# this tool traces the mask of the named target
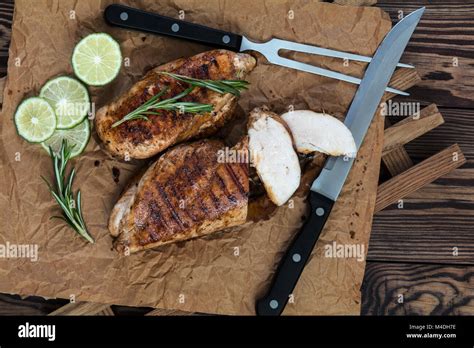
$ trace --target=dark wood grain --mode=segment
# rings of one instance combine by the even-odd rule
[[[14,295],[0,294],[0,315],[45,315],[65,305],[69,301],[65,300],[59,299],[46,300],[40,297],[35,297],[33,296],[22,299],[19,295]]]
[[[474,315],[474,267],[461,267],[432,265],[380,263],[371,262],[367,264],[364,282],[362,286],[362,315]]]
[[[5,77],[7,69],[8,55],[8,50],[10,41],[11,33],[11,28],[13,16],[14,7],[13,0],[3,0],[0,4],[0,111],[1,111],[3,99],[3,93],[5,81]]]
[[[6,72],[8,56],[8,50],[11,34],[11,27],[13,16],[14,7],[13,0],[2,0],[0,4],[0,77],[5,76]]]
[[[397,22],[401,13],[405,15],[422,6],[426,6],[426,10],[407,48],[402,60],[414,64],[423,81],[415,87],[411,89],[412,99],[435,103],[440,106],[474,108],[474,87],[472,83],[474,79],[474,1],[443,1],[439,0],[423,1],[412,1],[379,0],[377,5],[389,13],[393,21]]]
[[[404,198],[422,188],[426,185],[460,167],[466,162],[465,158],[461,150],[457,144],[454,144],[449,147],[412,167],[394,177],[378,186],[375,208],[375,214],[376,214],[390,205],[396,203],[400,204],[400,199]]]
[[[474,265],[474,241],[473,234],[474,216],[471,212],[474,207],[474,203],[451,200],[434,200],[404,199],[404,208],[391,207],[378,214],[374,222],[367,259],[373,261],[389,261],[422,262],[452,264],[469,264]]]
[[[375,215],[369,249],[368,260],[381,260],[385,263],[368,262],[363,291],[363,314],[462,314],[466,311],[472,315],[472,276],[470,282],[470,288],[462,288],[466,281],[459,283],[458,279],[466,279],[472,275],[472,269],[465,264],[474,264],[474,115],[474,95],[471,81],[474,75],[474,29],[474,1],[392,1],[380,0],[378,5],[388,12],[396,22],[400,10],[406,14],[419,7],[426,6],[426,11],[402,59],[415,65],[423,81],[409,91],[413,94],[408,98],[395,98],[399,101],[415,101],[425,106],[433,102],[444,107],[439,107],[445,123],[407,144],[405,148],[416,164],[455,143],[459,144],[467,160],[463,167],[448,174],[404,198],[403,210],[394,205]],[[397,306],[392,295],[400,289],[409,289],[411,295],[404,305]],[[456,268],[438,265],[417,265],[416,262],[455,264],[464,265]],[[461,289],[454,298],[447,296],[459,285]],[[409,262],[413,264],[387,263],[385,262]],[[452,66],[456,57],[459,66]],[[458,247],[457,257],[452,253]],[[419,286],[423,282],[428,286]],[[392,122],[399,121],[391,118]]]
[[[408,117],[398,122],[394,125],[390,125],[386,117],[386,127],[384,133],[384,143],[382,153],[384,157],[394,150],[401,147],[427,133],[444,123],[444,120],[435,103],[428,106],[422,109],[418,113]]]
[[[444,108],[440,108],[440,112],[446,122],[442,125],[406,145],[407,150],[415,161],[419,161],[433,154],[450,145],[454,142],[458,143],[462,149],[468,161],[464,168],[474,169],[474,110],[470,109]],[[466,186],[472,186],[473,182],[465,182]]]
[[[431,156],[457,141],[467,160],[464,165],[434,182],[411,194],[403,200],[403,209],[399,209],[396,204],[391,206],[375,215],[373,225],[368,256],[368,260],[387,261],[420,262],[455,264],[474,264],[474,114],[474,110],[446,108],[439,108],[446,122],[405,146],[412,159],[418,162]],[[459,253],[456,257],[452,253],[454,246],[458,248]]]

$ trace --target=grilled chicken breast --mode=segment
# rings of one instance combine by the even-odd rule
[[[102,141],[106,150],[116,157],[142,159],[151,157],[156,154],[175,144],[193,138],[207,136],[213,133],[230,118],[237,103],[237,97],[231,94],[220,94],[205,88],[196,88],[180,101],[207,103],[213,105],[213,112],[201,114],[181,113],[174,111],[156,110],[160,115],[149,115],[149,121],[141,119],[128,121],[112,129],[112,124],[122,118],[161,91],[167,89],[166,93],[159,98],[163,100],[173,97],[185,90],[190,85],[158,73],[164,71],[201,79],[220,80],[234,80],[243,79],[256,66],[256,59],[247,54],[237,53],[224,50],[213,50],[196,55],[186,59],[179,59],[160,66],[150,71],[126,93],[112,103],[98,110],[95,120],[95,126],[98,136]]]
[[[247,214],[249,186],[247,161],[229,163],[223,155],[223,143],[216,140],[202,140],[179,145],[167,151],[150,167],[140,179],[126,190],[113,209],[109,222],[110,233],[116,237],[114,244],[115,249],[126,254],[204,235],[245,222]],[[244,139],[232,149],[241,153],[248,153],[248,140]]]

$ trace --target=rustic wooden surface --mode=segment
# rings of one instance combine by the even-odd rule
[[[362,288],[364,294],[362,306],[362,315],[472,315],[474,311],[474,266],[453,266],[431,265],[412,263],[382,263],[372,262],[367,265],[365,280]]]
[[[401,200],[439,178],[449,173],[455,169],[463,165],[466,161],[461,150],[457,144],[454,144],[440,152],[406,170],[402,173],[379,185],[377,193],[377,199],[375,209],[375,215],[390,205],[396,203],[399,209],[403,209],[403,202]]]
[[[402,59],[415,65],[423,81],[410,90],[410,100],[419,102],[423,105],[437,104],[445,123],[405,146],[415,164],[420,162],[456,143],[460,146],[468,162],[461,167],[406,197],[403,201],[403,210],[394,203],[375,215],[374,219],[363,291],[363,314],[473,314],[474,276],[474,96],[472,84],[474,73],[474,33],[471,28],[474,18],[474,1],[399,1],[379,0],[377,5],[389,13],[393,21],[397,21],[400,13],[406,14],[421,6],[426,6],[426,11]],[[403,305],[398,304],[395,294],[401,289],[408,292]],[[400,120],[396,118],[389,118],[392,124]]]
[[[363,289],[362,315],[381,314],[395,315],[410,314],[474,314],[474,96],[472,84],[474,77],[474,33],[471,29],[474,18],[474,1],[384,1],[377,4],[389,13],[396,22],[401,11],[406,14],[421,6],[426,6],[427,10],[402,60],[414,64],[423,79],[411,92],[410,100],[426,105],[436,103],[445,120],[444,124],[406,145],[407,151],[416,164],[456,143],[461,147],[467,160],[465,165],[406,197],[403,201],[403,210],[396,205],[389,206],[375,216]],[[41,315],[53,313],[57,310],[74,314],[84,310],[84,304],[74,304],[65,306],[67,300],[46,300],[35,297],[21,298],[15,295],[0,294],[0,315]],[[0,4],[0,89],[5,72],[8,54],[8,41],[13,9],[13,0],[3,0]],[[107,306],[99,308],[102,315],[175,315],[158,309]],[[382,172],[382,179],[387,180],[389,175]],[[401,120],[394,118],[389,120],[393,124]]]
[[[413,115],[398,122],[394,125],[385,127],[384,136],[384,143],[382,153],[385,157],[399,147],[403,146],[434,129],[444,123],[444,119],[435,104],[432,104],[420,110],[419,114]]]

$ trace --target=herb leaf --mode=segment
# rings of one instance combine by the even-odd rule
[[[112,125],[112,129],[127,121],[137,119],[149,120],[147,115],[158,115],[158,113],[150,110],[163,110],[178,111],[182,113],[194,113],[211,112],[214,107],[210,104],[205,104],[190,102],[179,102],[177,101],[190,93],[194,87],[191,87],[171,98],[163,100],[159,100],[157,99],[167,92],[168,88],[160,92],[152,97],[146,102],[133,111],[128,114],[124,117],[113,124]]]
[[[54,152],[50,147],[50,154],[52,159],[55,179],[55,184],[54,186],[50,183],[42,176],[42,178],[46,183],[51,194],[62,210],[62,216],[54,216],[51,218],[59,218],[63,220],[81,236],[89,242],[94,244],[94,240],[89,233],[86,226],[82,215],[81,204],[81,194],[79,190],[75,199],[72,189],[73,180],[75,175],[75,169],[73,168],[68,176],[66,173],[66,168],[71,155],[72,146],[68,146],[67,141],[63,140],[59,152]]]
[[[167,72],[161,72],[159,73],[171,77],[175,79],[189,84],[195,87],[201,87],[206,88],[212,90],[221,94],[230,93],[237,96],[240,96],[240,91],[248,88],[249,82],[242,80],[218,80],[198,79],[176,74]]]
[[[213,104],[206,104],[191,102],[179,102],[178,100],[191,93],[195,87],[200,87],[212,90],[221,94],[230,93],[240,97],[240,91],[248,88],[249,82],[241,80],[203,80],[184,76],[167,72],[161,72],[159,73],[173,78],[182,82],[188,83],[191,86],[177,95],[171,98],[159,101],[158,99],[167,92],[169,88],[164,89],[152,97],[146,102],[119,120],[112,124],[111,128],[115,128],[125,122],[138,119],[149,120],[148,115],[158,115],[157,110],[179,111],[181,113],[195,113],[212,112],[213,108]]]

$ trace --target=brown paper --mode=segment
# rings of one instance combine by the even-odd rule
[[[294,198],[294,207],[281,207],[266,221],[253,222],[205,237],[123,257],[111,249],[112,240],[106,228],[108,216],[122,189],[128,181],[146,162],[124,163],[110,159],[104,154],[93,136],[84,154],[74,162],[78,175],[74,186],[82,190],[84,218],[97,243],[87,244],[61,221],[48,219],[59,212],[40,176],[52,177],[50,158],[40,146],[26,143],[16,133],[12,119],[15,108],[23,98],[36,94],[47,80],[58,75],[72,74],[70,58],[75,43],[88,33],[106,31],[120,42],[124,56],[131,60],[112,84],[102,88],[90,88],[96,106],[100,107],[125,91],[150,67],[184,56],[189,56],[208,49],[198,44],[107,27],[100,12],[112,1],[37,1],[17,0],[15,9],[8,75],[1,121],[0,172],[0,243],[39,244],[39,259],[36,263],[26,259],[0,259],[0,292],[66,298],[73,296],[77,300],[136,306],[148,306],[202,312],[230,314],[253,314],[255,300],[265,292],[278,262],[289,242],[301,226],[306,207],[302,194]],[[391,25],[388,17],[380,9],[347,7],[310,1],[237,1],[233,0],[195,1],[174,0],[156,2],[150,1],[127,1],[131,5],[177,18],[182,9],[186,20],[245,34],[255,40],[268,40],[273,36],[371,56]],[[317,246],[294,292],[294,301],[284,311],[288,314],[359,314],[360,289],[365,263],[351,258],[328,258],[323,256],[325,244],[339,243],[362,244],[367,252],[381,153],[382,122],[378,115],[371,127],[352,171]],[[276,112],[283,112],[290,106],[327,112],[343,118],[357,87],[350,84],[270,65],[259,55],[258,66],[250,76],[251,89],[244,93],[239,103],[244,113],[261,104],[267,104]],[[310,58],[312,63],[360,77],[365,64],[352,62],[346,67],[341,60],[326,58]]]

